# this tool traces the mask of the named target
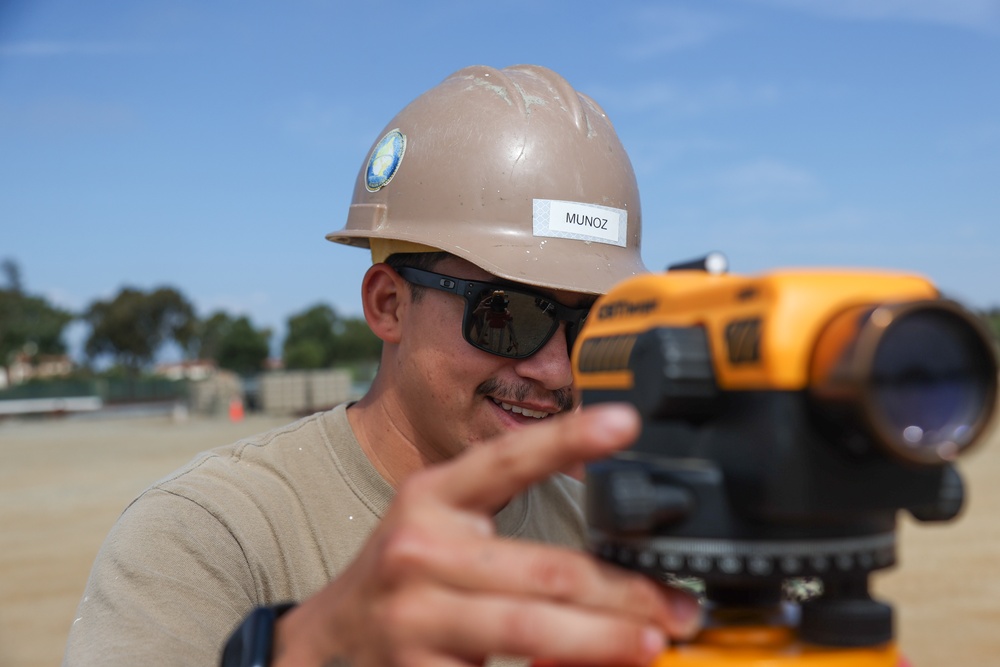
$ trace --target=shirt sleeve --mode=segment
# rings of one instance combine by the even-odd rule
[[[239,542],[221,520],[194,501],[162,489],[150,489],[126,509],[106,539],[96,559],[70,632],[63,664],[68,667],[91,665],[217,665],[223,644],[234,627],[257,603],[257,587]]]

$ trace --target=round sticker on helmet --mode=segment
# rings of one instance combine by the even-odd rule
[[[366,187],[369,191],[374,192],[387,185],[396,172],[404,155],[406,144],[406,137],[397,129],[393,129],[386,134],[376,145],[368,162],[366,173]]]

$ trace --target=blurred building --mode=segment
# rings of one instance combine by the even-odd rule
[[[216,373],[217,367],[214,361],[205,359],[197,359],[157,364],[152,373],[173,380],[190,380],[195,381],[204,380]]]
[[[331,408],[352,398],[352,378],[349,371],[337,369],[281,371],[265,373],[258,378],[258,394],[257,398],[261,410],[270,414],[302,415]]]
[[[33,379],[49,379],[69,376],[74,368],[73,362],[68,355],[30,355],[26,353],[19,353],[14,355],[10,363],[5,367],[0,367],[0,389],[18,385]]]

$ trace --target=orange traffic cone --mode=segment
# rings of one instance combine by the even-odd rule
[[[244,409],[242,400],[238,398],[233,398],[229,404],[229,419],[233,422],[241,422],[244,416]]]

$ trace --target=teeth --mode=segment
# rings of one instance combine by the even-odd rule
[[[495,403],[501,406],[504,410],[513,412],[516,414],[520,414],[527,417],[531,417],[537,419],[541,419],[548,416],[549,413],[542,411],[537,411],[528,409],[513,405],[493,399]]]

